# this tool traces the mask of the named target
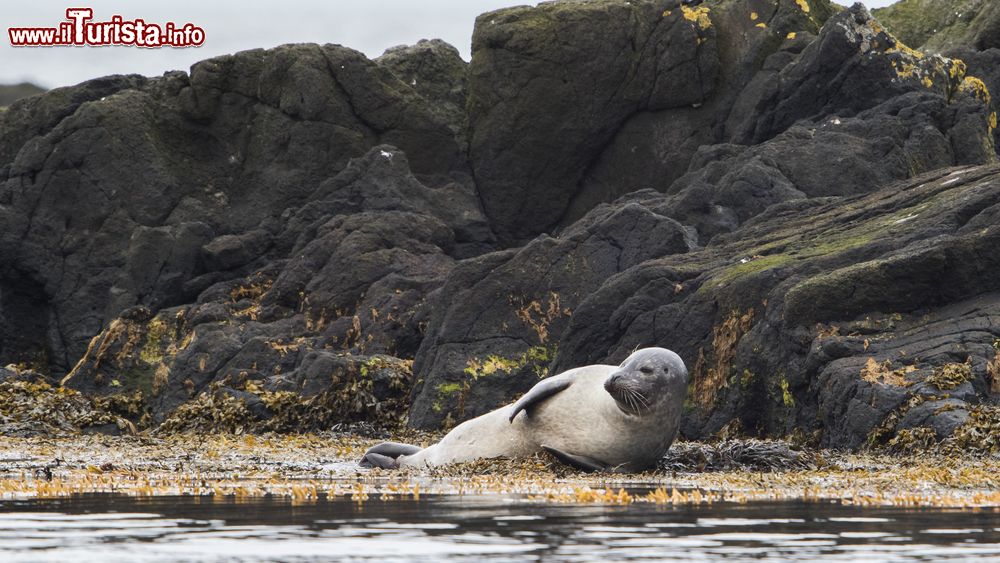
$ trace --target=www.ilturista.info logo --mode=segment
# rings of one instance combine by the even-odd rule
[[[135,46],[151,48],[166,47],[184,47],[201,46],[205,40],[205,33],[202,28],[189,23],[182,26],[171,22],[162,24],[148,23],[141,19],[125,20],[120,15],[113,15],[110,21],[96,22],[92,21],[94,11],[90,8],[67,8],[66,13],[66,21],[60,22],[57,27],[13,27],[8,29],[9,38],[12,46]]]

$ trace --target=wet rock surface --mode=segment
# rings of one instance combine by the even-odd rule
[[[471,64],[440,40],[391,49],[373,62],[344,46],[292,45],[211,59],[160,78],[106,77],[17,102],[0,115],[0,362],[0,394],[28,406],[64,392],[73,402],[57,431],[314,431],[345,423],[444,428],[513,400],[546,375],[581,365],[619,362],[638,346],[664,346],[679,352],[693,374],[682,429],[685,438],[772,436],[825,447],[997,451],[991,433],[1000,418],[1000,291],[995,274],[1000,263],[1000,172],[996,153],[995,51],[968,42],[947,57],[912,51],[858,5],[844,11],[823,0],[710,0],[700,3],[603,0],[594,2],[561,1],[486,13],[477,20]],[[32,413],[0,406],[13,425]]]

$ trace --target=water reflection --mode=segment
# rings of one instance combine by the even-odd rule
[[[914,561],[966,558],[1000,559],[1000,512],[974,511],[852,507],[831,503],[792,503],[722,504],[692,507],[557,505],[535,504],[508,498],[443,496],[357,502],[342,497],[298,504],[282,498],[243,499],[200,497],[160,497],[139,499],[109,495],[84,495],[56,500],[7,501],[0,503],[0,561],[283,561],[374,560],[478,561],[486,557],[498,561],[608,561],[722,559],[729,561],[812,560],[819,558],[851,560]]]

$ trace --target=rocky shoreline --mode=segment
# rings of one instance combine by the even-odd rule
[[[477,18],[470,64],[440,40],[390,50],[374,61],[338,45],[289,45],[210,59],[160,78],[114,75],[18,101],[0,114],[0,366],[0,430],[9,437],[66,433],[317,432],[345,423],[438,431],[514,399],[544,376],[586,363],[617,363],[636,347],[658,345],[678,351],[693,375],[681,433],[688,440],[738,436],[785,438],[811,447],[1000,455],[1000,170],[997,129],[997,16],[988,3],[963,30],[926,38],[900,15],[910,0],[873,17],[862,5],[842,9],[826,0],[707,0],[695,6],[664,0],[555,1],[493,12]],[[897,29],[926,49],[918,52],[891,34]]]
[[[511,460],[489,460],[426,471],[359,470],[352,460],[374,442],[335,432],[315,435],[180,435],[172,437],[119,437],[97,436],[49,439],[6,439],[0,462],[0,500],[53,499],[74,495],[98,493],[142,497],[186,495],[218,502],[238,502],[255,497],[289,498],[301,504],[343,497],[359,503],[433,496],[501,496],[515,503],[581,503],[623,505],[639,503],[672,506],[692,506],[720,503],[795,501],[865,506],[964,508],[1000,511],[1000,493],[995,489],[996,460],[974,460],[935,456],[865,456],[836,453],[796,452],[780,442],[733,441],[711,446],[689,443],[677,444],[672,468],[632,475],[585,475],[574,471],[551,458],[539,457]],[[726,464],[706,466],[702,460],[709,457]],[[759,464],[761,454],[769,463]]]

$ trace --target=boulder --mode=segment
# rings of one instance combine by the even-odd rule
[[[990,105],[992,112],[989,118],[989,125],[992,130],[995,146],[1000,152],[1000,130],[997,126],[997,115],[1000,115],[1000,98],[996,93],[1000,92],[1000,48],[993,48],[983,51],[976,51],[966,48],[960,48],[948,51],[948,56],[963,61],[967,66],[967,74],[981,79],[986,90],[990,95]]]
[[[143,306],[126,309],[92,340],[82,358],[63,380],[63,385],[93,395],[139,391],[149,404],[153,422],[165,424],[173,416],[181,417],[165,427],[171,429],[193,428],[206,421],[191,408],[178,411],[187,401],[198,401],[204,411],[249,408],[261,423],[278,414],[273,407],[265,408],[244,394],[246,386],[301,395],[305,401],[322,390],[338,396],[349,393],[355,379],[323,380],[330,374],[319,368],[330,363],[323,358],[382,355],[387,361],[406,364],[406,378],[394,382],[392,390],[400,398],[409,395],[409,363],[393,357],[412,358],[421,342],[429,313],[427,297],[439,288],[455,263],[456,235],[445,220],[454,220],[459,227],[486,223],[462,197],[463,188],[454,182],[433,189],[420,183],[411,173],[406,156],[394,146],[380,145],[349,163],[341,173],[318,187],[307,205],[286,212],[284,229],[273,237],[262,231],[219,237],[199,246],[201,261],[215,260],[220,269],[249,272],[210,283],[190,304],[153,310]],[[367,409],[390,395],[378,391],[376,399],[364,399]],[[402,403],[391,409],[397,418],[403,414]],[[268,248],[281,258],[268,257]]]
[[[584,3],[561,1],[489,12],[476,19],[469,78],[470,156],[485,210],[503,243],[523,241],[583,216],[593,205],[649,185],[650,178],[629,171],[630,164],[653,160],[639,169],[677,177],[698,145],[714,140],[718,114],[727,112],[732,93],[752,77],[760,62],[790,33],[815,31],[834,9],[826,0],[711,1],[692,6],[681,2],[604,0]],[[634,140],[655,135],[662,140],[649,146]],[[572,207],[578,193],[583,193],[584,204]],[[705,106],[693,116],[687,109]],[[675,123],[680,129],[662,136]],[[623,170],[621,184],[615,178]]]
[[[941,57],[925,57],[909,49],[881,27],[860,3],[828,20],[816,39],[777,72],[766,72],[767,80],[754,82],[742,92],[736,104],[742,111],[731,116],[727,124],[728,137],[742,144],[758,144],[781,133],[800,120],[813,120],[825,116],[852,116],[899,96],[915,91],[935,93],[949,100],[953,92],[959,89],[965,76],[965,69],[957,62]]]
[[[44,356],[45,368],[58,375],[66,373],[85,351],[90,339],[126,308],[140,304],[158,309],[190,302],[219,279],[240,277],[267,262],[272,237],[280,235],[284,210],[300,206],[325,182],[374,147],[389,142],[407,153],[407,164],[430,185],[475,201],[455,134],[429,101],[386,69],[353,50],[333,45],[287,45],[273,49],[247,51],[196,63],[189,74],[174,72],[153,80],[134,76],[106,77],[16,102],[0,116],[0,298],[17,300],[0,319],[0,333],[11,336],[0,349],[0,363]],[[479,205],[459,211],[449,205],[469,246],[490,245],[491,233],[475,220]]]
[[[456,48],[439,39],[418,41],[415,45],[396,46],[386,50],[375,62],[386,68],[404,83],[409,85],[428,102],[429,109],[438,116],[456,133],[461,133],[465,126],[465,109],[468,91],[468,65],[461,57]]]

